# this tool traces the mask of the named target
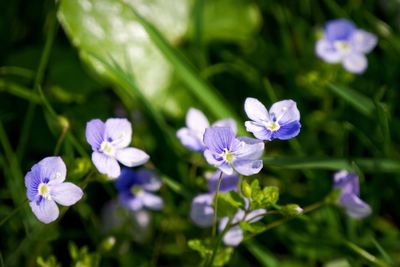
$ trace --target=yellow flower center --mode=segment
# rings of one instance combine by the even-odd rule
[[[47,199],[51,199],[49,187],[47,184],[43,183],[41,183],[38,188],[38,191],[39,195]]]
[[[223,157],[224,158],[226,162],[231,163],[235,158],[233,154],[225,148],[224,150]]]
[[[115,150],[115,149],[110,142],[106,141],[105,141],[101,143],[100,151],[109,156],[114,156],[116,151]]]

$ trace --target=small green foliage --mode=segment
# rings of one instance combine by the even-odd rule
[[[277,202],[279,198],[279,190],[277,187],[273,186],[268,186],[261,189],[258,180],[254,180],[251,184],[249,189],[245,189],[251,192],[250,205],[253,209],[264,208],[269,208],[275,205]]]
[[[188,241],[188,247],[195,251],[199,252],[200,256],[204,259],[206,259],[212,252],[209,242],[203,240],[197,239],[193,239]]]
[[[243,221],[239,223],[240,226],[244,231],[257,234],[257,233],[261,233],[264,229],[265,228],[262,223],[257,223],[259,222],[254,223],[250,223],[245,221]]]
[[[246,180],[244,180],[241,185],[241,190],[243,195],[247,198],[251,198],[252,190],[251,186],[249,184]]]
[[[299,205],[295,204],[289,204],[283,207],[279,210],[284,216],[289,217],[294,217],[299,215],[303,213],[303,210]]]
[[[263,204],[264,204],[266,208],[268,208],[276,204],[279,198],[279,190],[278,188],[273,186],[268,186],[270,187],[265,187],[263,190],[263,194],[264,198],[263,199]]]
[[[37,258],[36,263],[37,263],[39,267],[61,267],[61,266],[57,261],[56,257],[52,255],[45,260],[40,256]]]
[[[188,247],[198,252],[203,260],[204,261],[208,260],[211,255],[212,255],[214,247],[212,243],[209,239],[203,240],[197,239],[193,239],[188,241]],[[219,248],[213,262],[213,266],[223,266],[228,263],[231,257],[234,250],[232,247],[219,247]]]
[[[219,193],[218,195],[218,199],[217,214],[219,218],[226,217],[226,216],[230,217],[234,216],[238,209],[239,208],[243,208],[244,206],[244,202],[236,192],[230,192],[226,193]]]
[[[91,253],[89,252],[87,247],[85,246],[79,249],[74,243],[70,243],[69,245],[69,249],[70,255],[72,259],[72,266],[75,267],[94,267],[99,266],[100,262],[100,255],[97,253]]]

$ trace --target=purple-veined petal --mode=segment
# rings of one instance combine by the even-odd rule
[[[141,192],[137,195],[137,198],[140,198],[144,206],[147,208],[155,210],[161,210],[163,207],[163,202],[162,198],[151,193],[149,193],[145,191]]]
[[[252,223],[261,220],[263,217],[267,212],[267,210],[263,209],[257,209],[252,211],[246,216],[245,221]]]
[[[51,196],[53,200],[60,204],[64,206],[70,206],[74,204],[79,201],[82,197],[83,196],[83,192],[80,187],[79,187],[72,183],[66,182],[64,183],[63,183],[51,186],[50,191]]]
[[[372,211],[369,205],[360,199],[359,197],[354,194],[342,194],[340,198],[340,205],[344,208],[345,208],[347,215],[355,219],[361,219],[370,215]]]
[[[121,205],[124,207],[133,211],[138,211],[142,209],[143,208],[143,204],[142,199],[135,196],[134,196],[128,192],[123,192],[118,195],[118,199]]]
[[[241,242],[243,239],[243,232],[240,226],[235,226],[226,232],[223,238],[223,241],[225,245],[230,246],[238,246]]]
[[[66,167],[61,157],[46,157],[39,162],[38,165],[40,169],[40,177],[41,181],[45,181],[45,179],[48,179],[48,183],[49,185],[62,183],[65,179],[66,175]]]
[[[201,194],[197,196],[192,200],[192,201],[190,213],[190,217],[193,222],[198,226],[203,227],[207,227],[212,226],[213,222],[214,211],[212,207],[213,195],[211,194]]]
[[[235,157],[239,160],[252,160],[259,159],[262,155],[264,151],[264,146],[265,146],[263,141],[257,139],[246,137],[240,137],[236,140],[239,140],[240,142],[239,148],[234,152]]]
[[[30,202],[29,204],[33,212],[38,219],[42,222],[46,224],[50,223],[54,221],[58,218],[59,214],[59,210],[56,204],[53,200],[47,200],[43,198],[42,200],[38,202],[34,201]]]
[[[262,140],[266,140],[271,141],[272,139],[272,132],[269,130],[264,126],[262,126],[257,123],[249,121],[247,121],[245,122],[246,130],[249,132],[253,133],[253,134],[257,139]]]
[[[237,186],[238,184],[239,178],[238,174],[234,173],[235,174],[229,175],[224,174],[223,173],[219,191],[222,192],[226,192],[230,191],[237,190]],[[219,177],[221,173],[221,171],[217,171],[212,174],[212,175],[208,180],[208,188],[210,193],[214,193],[216,190],[218,182]]]
[[[210,127],[212,128],[207,128],[204,134],[204,143],[206,147],[210,150],[215,153],[220,154],[224,152],[224,149],[230,149],[233,141],[235,139],[235,135],[233,131],[230,127]]]
[[[341,189],[343,194],[344,193],[350,193],[354,194],[358,196],[360,193],[359,185],[359,181],[358,177],[355,173],[346,171],[347,170],[343,170],[335,173],[333,178],[334,180],[333,188],[336,189]]]
[[[109,177],[114,179],[119,177],[121,170],[117,160],[102,153],[98,152],[93,152],[92,155],[92,160],[94,164],[100,173],[108,175]]]
[[[109,118],[105,123],[105,140],[111,143],[116,148],[124,148],[128,146],[130,144],[132,135],[132,128],[131,124],[127,119],[119,118]]]
[[[160,189],[161,185],[162,184],[160,179],[153,171],[146,169],[141,169],[137,171],[137,177],[142,181],[141,186],[144,190],[149,191],[156,191]]]
[[[300,113],[298,109],[297,108],[296,102],[292,100],[283,100],[273,104],[270,109],[270,114],[271,120],[274,116],[275,117],[277,121],[281,126],[295,121],[299,121],[300,119]]]
[[[214,156],[215,154],[210,151],[208,149],[204,151],[203,154],[206,160],[209,164],[214,166],[217,167],[221,165],[224,162],[222,158],[218,159]]]
[[[246,98],[244,106],[245,111],[248,117],[252,120],[258,122],[263,122],[270,121],[269,113],[268,112],[265,106],[258,100],[254,98]]]
[[[279,130],[273,133],[273,138],[277,138],[281,140],[287,140],[292,138],[298,135],[300,131],[301,127],[301,125],[299,121],[294,121],[292,122],[291,122],[281,126]]]
[[[365,55],[358,53],[351,53],[347,55],[346,55],[343,60],[343,65],[346,70],[352,73],[360,74],[366,70],[368,64],[367,59],[365,56]]]
[[[36,163],[32,168],[32,170],[28,172],[25,176],[25,185],[27,189],[26,195],[29,200],[30,201],[34,201],[36,197],[38,194],[38,188],[41,181],[40,182],[39,173],[39,169]]]
[[[130,147],[128,148],[121,149],[116,152],[116,159],[121,163],[126,166],[131,167],[133,167],[141,165],[145,163],[149,160],[149,155],[140,149]]]
[[[327,40],[326,39],[322,39],[318,41],[317,41],[315,49],[317,56],[321,58],[325,61],[329,63],[338,63],[342,60],[343,54],[335,48],[333,44]]]
[[[368,53],[372,51],[376,45],[378,40],[376,36],[377,35],[375,35],[364,30],[358,29],[352,35],[350,40],[353,50],[359,53],[364,53],[362,54]]]
[[[93,119],[86,124],[86,129],[85,133],[87,142],[92,146],[92,150],[95,151],[99,150],[101,145],[104,140],[105,125],[101,120],[97,119]]]
[[[335,19],[337,20],[332,20],[327,23],[326,22],[324,34],[325,32],[325,38],[329,41],[334,42],[332,41],[343,40],[348,40],[351,36],[353,32],[356,28],[354,24],[349,20],[345,19]]]
[[[237,132],[237,126],[235,120],[231,119],[222,119],[224,120],[219,120],[212,124],[212,127],[230,127],[233,131],[235,135]]]
[[[194,108],[190,108],[186,116],[186,124],[188,128],[202,134],[203,132],[204,134],[205,129],[209,127],[209,122],[205,115],[199,110]]]
[[[264,130],[265,128],[265,126],[257,122],[250,121],[246,121],[245,123],[246,131],[254,133],[252,132],[259,132]]]
[[[261,160],[236,160],[233,162],[233,166],[235,170],[236,171],[240,174],[247,176],[248,176],[259,173],[263,167],[263,161]]]
[[[231,165],[226,162],[222,163],[219,167],[218,165],[219,170],[221,170],[224,174],[228,175],[232,175],[234,172],[233,167],[232,169]]]
[[[177,136],[182,144],[184,146],[188,149],[195,152],[204,150],[204,145],[202,139],[203,138],[199,138],[198,134],[192,130],[187,128],[182,128],[177,131]]]

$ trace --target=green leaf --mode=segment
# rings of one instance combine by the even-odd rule
[[[373,117],[373,114],[375,110],[375,107],[373,101],[367,97],[356,91],[352,89],[341,86],[332,83],[328,83],[328,88],[342,98],[356,109],[363,114],[368,117]]]
[[[249,184],[246,180],[243,180],[241,186],[241,190],[243,194],[246,198],[251,198],[252,192],[251,186]]]
[[[218,199],[217,214],[219,218],[227,217],[225,216],[231,217],[235,215],[238,209],[238,205],[240,205],[241,204],[232,199],[228,193],[223,193],[219,192],[217,196],[218,196]]]
[[[229,191],[227,194],[227,199],[230,203],[233,206],[237,208],[244,209],[245,209],[245,202],[243,198],[238,192],[234,191]]]
[[[206,244],[203,240],[197,239],[193,239],[188,241],[188,247],[198,252],[203,259],[208,257],[208,256],[212,254],[212,250],[209,244]]]
[[[261,233],[265,228],[263,224],[259,223],[250,223],[245,221],[241,221],[239,224],[241,228],[245,231],[252,233]]]
[[[270,252],[268,250],[265,246],[259,244],[253,239],[245,242],[244,243],[244,244],[247,249],[258,261],[262,266],[267,267],[276,267],[281,266],[279,263],[278,259]]]
[[[277,202],[279,198],[279,190],[277,187],[273,186],[263,187],[263,196],[262,203],[265,208],[270,208],[270,207],[275,205]]]

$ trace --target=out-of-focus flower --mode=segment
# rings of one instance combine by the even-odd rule
[[[95,119],[88,122],[86,126],[86,136],[87,142],[91,145],[93,150],[92,157],[92,161],[100,173],[105,174],[114,179],[120,177],[121,169],[118,163],[119,162],[124,165],[129,167],[133,167],[141,165],[145,163],[149,160],[149,156],[143,151],[139,149],[131,147],[128,147],[131,141],[132,131],[131,123],[127,119],[110,118],[104,124],[100,119]]]
[[[218,168],[224,173],[229,175],[233,174],[234,170],[240,174],[247,176],[258,173],[262,169],[263,165],[262,160],[259,160],[264,150],[264,143],[259,140],[246,137],[242,137],[236,138],[233,130],[229,127],[210,127],[212,128],[207,128],[204,134],[204,143],[206,148],[204,152],[204,156],[208,163]]]
[[[359,197],[360,194],[359,189],[359,180],[358,176],[354,173],[343,170],[335,173],[333,178],[334,182],[333,187],[335,189],[341,189],[340,195],[338,199],[339,205],[344,208],[348,216],[357,219],[361,219],[371,214],[372,211],[369,205],[363,201]]]
[[[209,122],[205,115],[199,110],[194,108],[190,108],[186,115],[186,127],[182,128],[177,131],[177,136],[180,140],[183,145],[188,149],[195,152],[204,150],[203,136],[206,128],[210,126]],[[223,119],[225,120],[220,120],[214,123],[212,126],[227,127],[231,127],[236,134],[236,122],[232,119]]]
[[[368,64],[365,54],[366,54],[373,50],[377,43],[377,36],[362,29],[358,29],[352,22],[346,19],[336,19],[326,23],[323,36],[316,44],[316,55],[329,63],[342,63],[346,70],[353,73],[360,73],[364,72]]]
[[[126,208],[134,211],[138,211],[144,208],[159,210],[163,208],[163,200],[158,196],[152,193],[159,190],[161,186],[161,182],[159,178],[151,171],[147,169],[141,169],[136,171],[130,168],[122,168],[120,177],[116,181],[115,185],[119,192],[118,198],[121,205]]]
[[[245,121],[246,130],[254,134],[257,139],[270,141],[274,139],[278,139],[285,140],[290,139],[298,135],[301,127],[300,120],[300,114],[296,104],[293,100],[284,100],[274,103],[271,107],[269,112],[261,102],[254,98],[246,98],[244,107],[246,114],[252,121]]]
[[[27,195],[31,209],[37,218],[43,223],[47,224],[57,219],[59,215],[59,210],[56,204],[57,203],[64,206],[71,206],[81,199],[83,195],[83,191],[77,186],[68,182],[64,182],[66,175],[66,165],[60,157],[46,157],[36,164],[32,166],[31,171],[28,172],[25,177],[25,185],[27,189]]]

